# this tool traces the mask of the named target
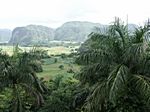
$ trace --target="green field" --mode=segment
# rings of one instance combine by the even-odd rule
[[[37,48],[45,50],[47,50],[49,55],[56,55],[64,53],[65,54],[69,54],[76,49],[80,47],[79,46],[67,47],[62,46],[58,46],[56,47],[37,47]],[[1,50],[9,54],[10,55],[12,55],[13,51],[13,46],[0,46],[0,49],[3,49]],[[32,49],[34,47],[19,47],[24,51],[28,51]]]
[[[73,59],[69,58],[62,59],[61,56],[57,56],[57,57],[54,55],[69,54],[74,50],[78,48],[78,46],[74,47],[69,47],[60,46],[56,47],[50,47],[52,48],[46,47],[38,47],[38,49],[48,50],[47,51],[47,52],[49,56],[50,54],[51,58],[41,60],[43,61],[42,65],[43,69],[43,72],[37,73],[38,77],[42,78],[42,76],[45,80],[49,80],[54,78],[55,76],[60,75],[73,76],[74,73],[68,73],[67,71],[71,69],[75,72],[78,72],[80,67],[72,62]],[[8,53],[6,54],[12,55],[13,53],[13,46],[0,46],[0,49],[2,49],[2,51]],[[24,51],[28,51],[32,49],[34,47],[18,47],[20,48]],[[65,67],[62,69],[60,69],[59,66],[62,65]],[[58,61],[55,63],[54,61],[56,57]],[[51,56],[52,54],[53,56]]]
[[[74,71],[75,73],[79,72],[80,68],[77,64],[73,64],[72,61],[72,59],[70,58],[62,59],[59,57],[57,57],[57,60],[58,60],[55,64],[54,60],[56,57],[52,57],[54,58],[45,59],[43,60],[44,62],[42,66],[43,66],[43,72],[37,73],[38,77],[42,77],[46,80],[48,80],[52,79],[56,76],[61,75],[65,75],[66,77],[71,76],[73,76],[74,73],[68,73],[67,71],[71,70],[70,69]],[[60,65],[63,65],[64,68],[62,69],[59,68]]]

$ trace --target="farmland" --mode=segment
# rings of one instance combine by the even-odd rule
[[[58,57],[54,57],[47,59],[43,59],[43,65],[42,63],[43,71],[44,72],[37,73],[38,77],[42,78],[40,77],[42,77],[46,80],[48,80],[52,79],[56,76],[60,75],[64,75],[66,77],[72,77],[74,73],[75,73],[79,72],[80,68],[79,65],[75,64],[72,62],[74,60],[71,58],[61,59],[63,58],[56,56]],[[68,71],[72,70],[72,72],[71,73]],[[55,59],[57,59],[57,62],[55,62]],[[60,68],[60,66],[63,66],[63,68]]]
[[[38,49],[46,50],[49,56],[51,56],[51,58],[43,59],[42,60],[43,64],[42,62],[43,72],[37,73],[38,77],[43,78],[46,80],[50,80],[51,79],[55,77],[53,76],[62,75],[69,76],[73,76],[73,73],[68,73],[68,69],[69,71],[70,69],[74,71],[75,72],[79,72],[79,66],[77,64],[73,64],[73,59],[71,58],[67,58],[63,59],[61,58],[61,54],[65,54],[67,55],[71,53],[76,49],[79,47],[77,46],[73,47],[69,47],[60,46],[56,47],[50,47],[52,48],[46,47],[35,47]],[[13,53],[13,47],[15,46],[0,46],[0,49],[2,49],[2,51],[8,53],[6,54],[12,55]],[[22,51],[26,51],[28,52],[34,48],[32,47],[19,47]],[[63,69],[60,69],[59,66],[62,65],[63,67]],[[54,61],[57,60],[57,62]]]
[[[45,50],[47,50],[49,55],[56,55],[64,53],[65,54],[69,54],[76,49],[80,47],[78,46],[72,46],[74,47],[70,46],[72,47],[57,46],[55,47],[37,47],[37,48]],[[9,54],[10,55],[12,55],[13,51],[13,46],[2,46],[1,44],[0,49],[3,49],[1,50]],[[23,51],[27,51],[27,52],[33,48],[34,47],[20,47]]]

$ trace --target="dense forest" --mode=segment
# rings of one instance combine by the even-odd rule
[[[134,31],[129,30],[128,24],[124,24],[121,20],[117,18],[114,22],[112,22],[109,26],[102,30],[97,28],[97,30],[90,33],[87,40],[76,51],[69,54],[49,55],[46,50],[38,49],[35,47],[28,51],[24,51],[17,45],[13,47],[13,54],[11,55],[8,54],[1,49],[0,52],[0,112],[150,112],[150,45],[149,41],[150,33],[150,25],[148,21],[144,26],[136,27]],[[60,64],[58,67],[59,68],[58,72],[65,70],[65,66],[59,61],[65,62],[68,67],[67,72],[56,76],[50,79],[38,74],[44,72],[43,64],[48,63]],[[78,70],[74,69],[77,65]],[[47,60],[52,60],[52,62],[48,62]],[[52,70],[52,67],[47,69]]]

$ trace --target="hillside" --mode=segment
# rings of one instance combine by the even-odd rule
[[[42,44],[48,44],[48,42],[53,40],[62,41],[71,41],[82,42],[86,40],[89,34],[93,31],[95,27],[103,27],[103,26],[97,23],[85,22],[75,21],[71,21],[73,22],[69,22],[65,23],[60,27],[55,30],[54,29],[43,26],[37,25],[29,25],[25,27],[18,27],[13,30],[11,40],[8,42],[11,44],[15,44],[17,43],[21,45],[25,45]]]
[[[25,27],[18,27],[13,30],[11,40],[8,42],[11,44],[17,44],[17,43],[21,45],[27,45],[40,44],[44,44],[49,43],[47,42],[54,39],[54,30],[51,28],[45,26],[37,25],[29,25]]]
[[[4,43],[9,41],[11,37],[11,30],[7,29],[0,29],[0,43]]]
[[[17,43],[24,46],[33,45],[49,45],[50,41],[66,41],[79,42],[83,42],[88,39],[88,35],[92,32],[96,31],[98,27],[102,32],[107,26],[108,28],[108,25],[104,25],[97,23],[86,22],[76,21],[70,21],[72,22],[67,22],[65,23],[61,26],[55,29],[50,28],[45,26],[37,25],[30,25],[23,27],[18,27],[13,30],[11,39],[10,39],[9,43],[12,44],[17,44]],[[134,27],[138,27],[137,26],[133,24],[129,24],[129,31],[133,32],[134,31]]]
[[[55,34],[55,40],[71,41],[75,41],[82,42],[86,40],[88,35],[93,31],[94,31],[95,26],[96,27],[100,27],[101,25],[97,23],[85,22],[75,21],[71,21],[73,22],[69,22],[65,23],[60,27],[56,29]]]

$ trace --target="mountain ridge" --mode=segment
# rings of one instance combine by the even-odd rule
[[[49,27],[41,25],[37,25],[31,24],[26,26],[18,27],[17,27],[13,29],[11,38],[8,40],[6,41],[9,41],[9,44],[18,44],[23,45],[40,44],[48,44],[48,42],[53,40],[62,41],[70,41],[83,42],[88,39],[88,35],[96,29],[94,28],[98,28],[97,27],[103,30],[104,28],[108,26],[108,25],[101,24],[99,23],[95,23],[87,21],[69,21],[63,24],[59,27],[54,29],[54,28]],[[135,29],[133,28],[138,26],[134,24],[129,24],[129,28],[131,31]]]

